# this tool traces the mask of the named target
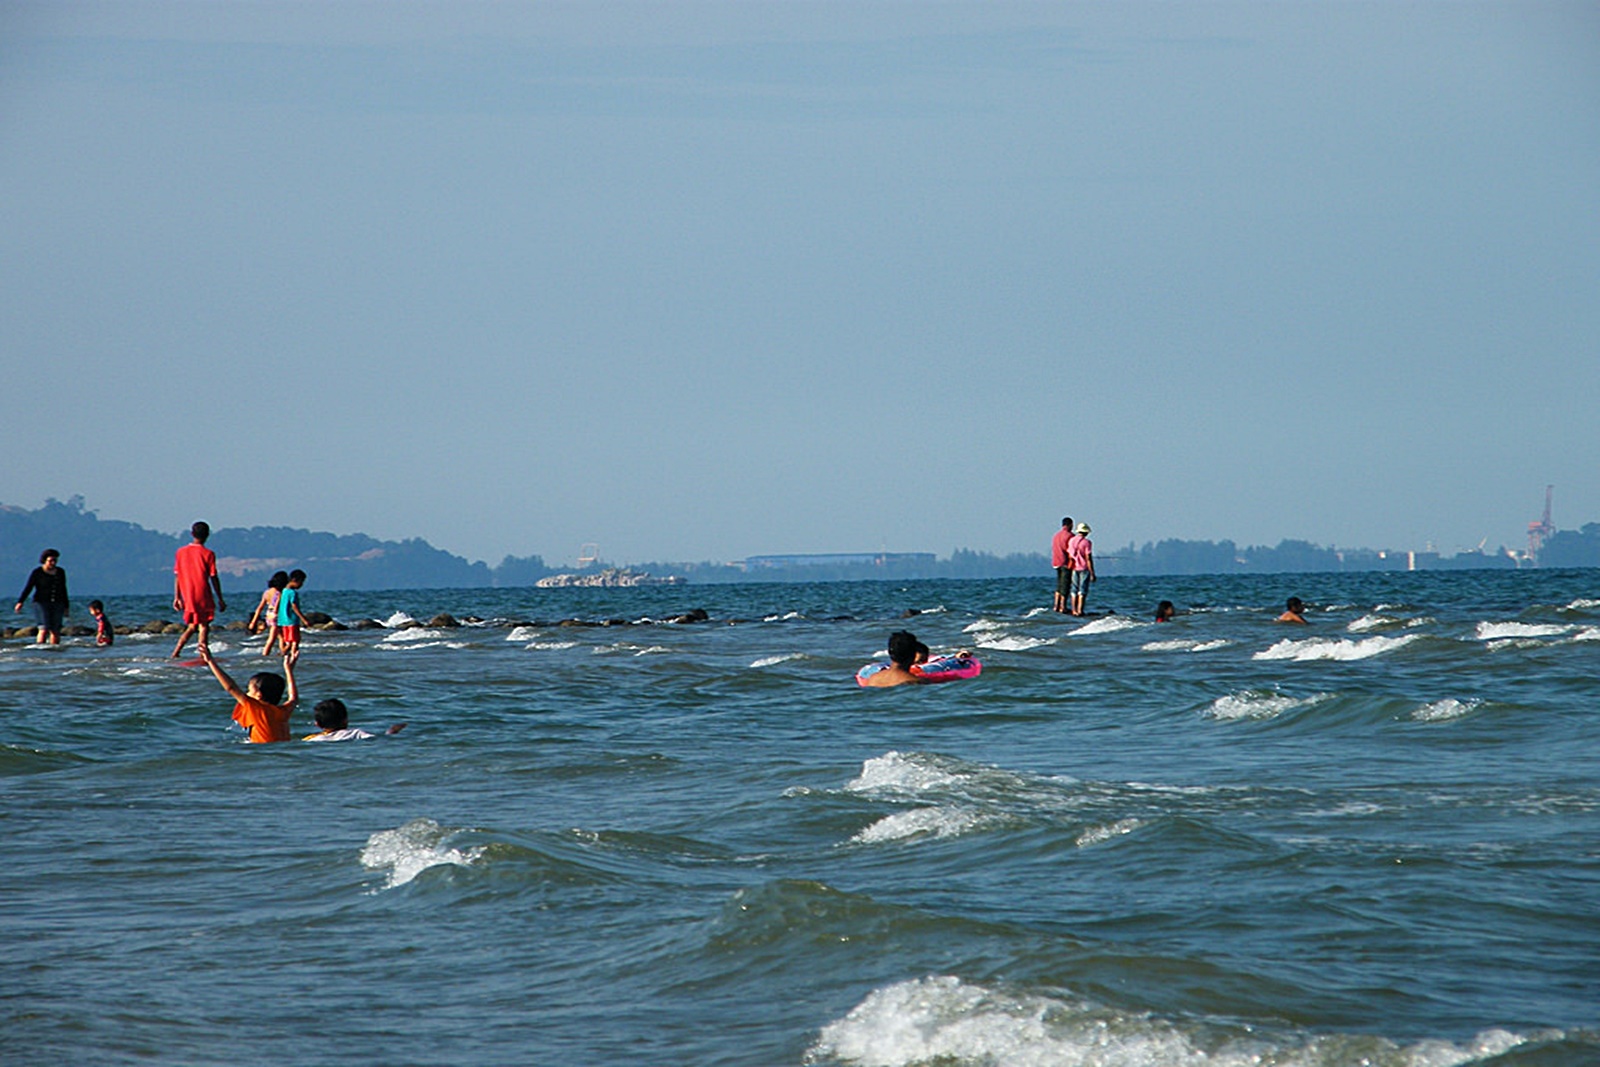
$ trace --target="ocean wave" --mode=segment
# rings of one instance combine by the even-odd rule
[[[387,618],[381,621],[386,628],[393,629],[405,626],[416,621],[413,617],[402,611],[396,611]]]
[[[509,642],[527,642],[535,639],[541,632],[539,628],[531,626],[520,625],[513,628],[505,638]]]
[[[784,614],[773,614],[762,617],[764,622],[790,621],[804,619],[805,617],[800,611],[791,611]]]
[[[1600,640],[1600,627],[1586,627],[1573,635],[1572,640],[1576,642],[1593,641]]]
[[[1348,632],[1357,633],[1363,633],[1383,629],[1394,628],[1402,624],[1401,620],[1388,615],[1376,614],[1368,614],[1349,623],[1346,628]]]
[[[914,794],[933,789],[945,789],[962,781],[964,776],[945,769],[936,759],[916,754],[905,754],[891,750],[883,755],[865,761],[860,775],[844,786],[847,791],[859,793],[872,793],[887,792],[902,794]]]
[[[806,1057],[808,1063],[835,1061],[862,1067],[908,1067],[932,1062],[957,1067],[1044,1067],[1071,1064],[1118,1067],[1182,1064],[1191,1067],[1240,1067],[1269,1063],[1285,1067],[1342,1067],[1355,1063],[1387,1064],[1396,1067],[1453,1067],[1500,1056],[1530,1039],[1501,1029],[1487,1030],[1464,1044],[1434,1039],[1406,1045],[1375,1035],[1275,1031],[1231,1022],[1165,1018],[1147,1013],[1122,1011],[1054,992],[1047,994],[988,987],[949,976],[929,976],[876,989],[842,1018],[824,1026]]]
[[[1255,653],[1252,658],[1258,660],[1289,660],[1304,661],[1327,660],[1350,661],[1360,660],[1394,651],[1415,641],[1420,635],[1410,634],[1398,637],[1376,636],[1357,641],[1317,638],[1299,641],[1287,639],[1278,642],[1269,648]]]
[[[450,840],[458,831],[447,829],[431,819],[419,818],[394,829],[372,834],[362,852],[359,860],[368,869],[386,871],[385,890],[409,883],[427,869],[442,865],[468,867],[483,857],[484,847],[476,846],[461,850],[451,845]]]
[[[1054,644],[1056,639],[1035,638],[1023,635],[997,635],[980,638],[973,644],[979,648],[1006,651],[1025,651]]]
[[[1141,646],[1141,650],[1154,652],[1167,651],[1177,651],[1198,652],[1211,651],[1225,647],[1233,643],[1225,639],[1216,639],[1205,641],[1182,639],[1174,640],[1151,642]]]
[[[567,640],[568,641],[533,641],[526,644],[525,649],[531,651],[559,651],[578,647],[580,642]]]
[[[1289,697],[1275,692],[1253,691],[1245,691],[1220,697],[1211,704],[1207,713],[1213,718],[1224,721],[1244,719],[1271,719],[1293,710],[1314,706],[1333,698],[1332,694],[1320,693],[1304,698]]]
[[[1447,698],[1424,705],[1412,712],[1412,718],[1418,721],[1446,721],[1462,717],[1480,706],[1481,701],[1475,700],[1460,701],[1454,698]]]
[[[753,669],[759,669],[773,666],[783,663],[806,659],[806,654],[798,652],[782,654],[764,657],[756,660],[749,665]]]
[[[976,809],[956,806],[918,808],[889,815],[864,828],[851,838],[852,843],[870,844],[904,840],[918,837],[953,838],[998,821],[997,815]]]
[[[1109,824],[1092,827],[1079,834],[1075,841],[1077,847],[1086,848],[1133,832],[1145,824],[1143,820],[1131,817],[1118,820]]]
[[[1566,605],[1562,610],[1570,611],[1589,610],[1600,608],[1600,599],[1588,598],[1578,598]]]
[[[1492,641],[1511,638],[1538,638],[1560,636],[1572,631],[1573,627],[1565,625],[1551,624],[1533,624],[1514,622],[1492,622],[1482,621],[1477,624],[1476,631],[1477,640]]]
[[[399,644],[411,642],[430,641],[436,641],[447,637],[446,632],[438,629],[418,628],[410,628],[385,634],[379,644]]]
[[[1123,616],[1107,616],[1084,625],[1071,631],[1072,636],[1094,635],[1105,633],[1110,633],[1152,625],[1152,623]]]

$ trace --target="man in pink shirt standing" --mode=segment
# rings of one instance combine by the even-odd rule
[[[178,658],[191,634],[198,632],[198,646],[203,656],[209,652],[209,629],[216,613],[225,609],[214,552],[204,546],[210,532],[209,525],[201,520],[191,527],[193,542],[177,550],[174,567],[175,579],[173,609],[182,613],[186,625],[172,653],[172,658]]]
[[[1056,572],[1056,583],[1053,606],[1056,612],[1065,613],[1069,611],[1072,564],[1068,549],[1070,539],[1074,536],[1071,517],[1062,518],[1061,527],[1052,538],[1051,547],[1052,564]]]

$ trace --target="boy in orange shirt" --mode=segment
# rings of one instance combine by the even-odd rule
[[[284,677],[267,671],[252,675],[243,691],[212,657],[208,647],[202,646],[199,651],[200,657],[210,669],[223,689],[237,701],[232,718],[246,730],[251,744],[292,740],[289,728],[290,716],[297,702],[297,689],[293,671],[294,664],[298,657],[297,651],[284,655]]]

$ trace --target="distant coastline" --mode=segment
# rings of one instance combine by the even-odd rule
[[[643,585],[671,581],[698,584],[1026,577],[1051,573],[1044,552],[997,554],[958,548],[945,558],[924,552],[755,556],[736,562],[638,561],[626,565],[597,560],[588,568],[566,569],[563,578],[539,556],[505,557],[495,566],[468,560],[419,539],[384,541],[362,534],[337,534],[284,527],[216,528],[210,541],[230,592],[249,597],[273,571],[294,566],[310,571],[315,587],[327,590],[529,587],[553,578],[567,586]],[[60,549],[74,599],[96,596],[170,592],[172,556],[188,535],[153,531],[125,521],[103,520],[75,496],[65,502],[52,499],[36,510],[0,503],[0,574],[21,585],[45,546]],[[1510,568],[1535,565],[1507,550],[1463,552],[1447,556],[1432,551],[1341,549],[1290,539],[1273,546],[1239,546],[1235,542],[1169,540],[1097,548],[1100,575],[1244,574]],[[1600,523],[1588,523],[1577,531],[1557,530],[1544,540],[1536,565],[1545,568],[1600,567]]]

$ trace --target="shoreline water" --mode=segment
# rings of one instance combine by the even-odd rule
[[[399,738],[342,745],[244,745],[210,676],[166,661],[162,637],[134,635],[105,650],[79,639],[54,656],[0,645],[0,814],[7,831],[0,1013],[9,1062],[674,1062],[737,1065],[1237,1064],[1254,1058],[1309,1067],[1575,1064],[1600,1049],[1593,975],[1600,830],[1600,594],[1595,573],[1103,581],[1090,594],[1091,620],[1051,614],[1047,581],[858,583],[692,589],[703,624],[649,624],[684,612],[685,590],[418,590],[319,594],[314,605],[339,620],[392,626],[308,633],[301,672],[306,699],[340,695],[358,727],[409,721]],[[941,651],[970,646],[985,660],[980,678],[938,686],[863,691],[851,676],[900,627]],[[263,985],[345,998],[336,1028],[321,1013],[289,1011],[241,1036],[237,1013]],[[257,656],[258,639],[223,630],[212,641],[224,661]],[[1309,628],[1271,622],[1291,592],[1309,602]],[[162,597],[123,604],[129,617],[162,613]],[[1158,598],[1180,604],[1172,624],[1148,619]]]

